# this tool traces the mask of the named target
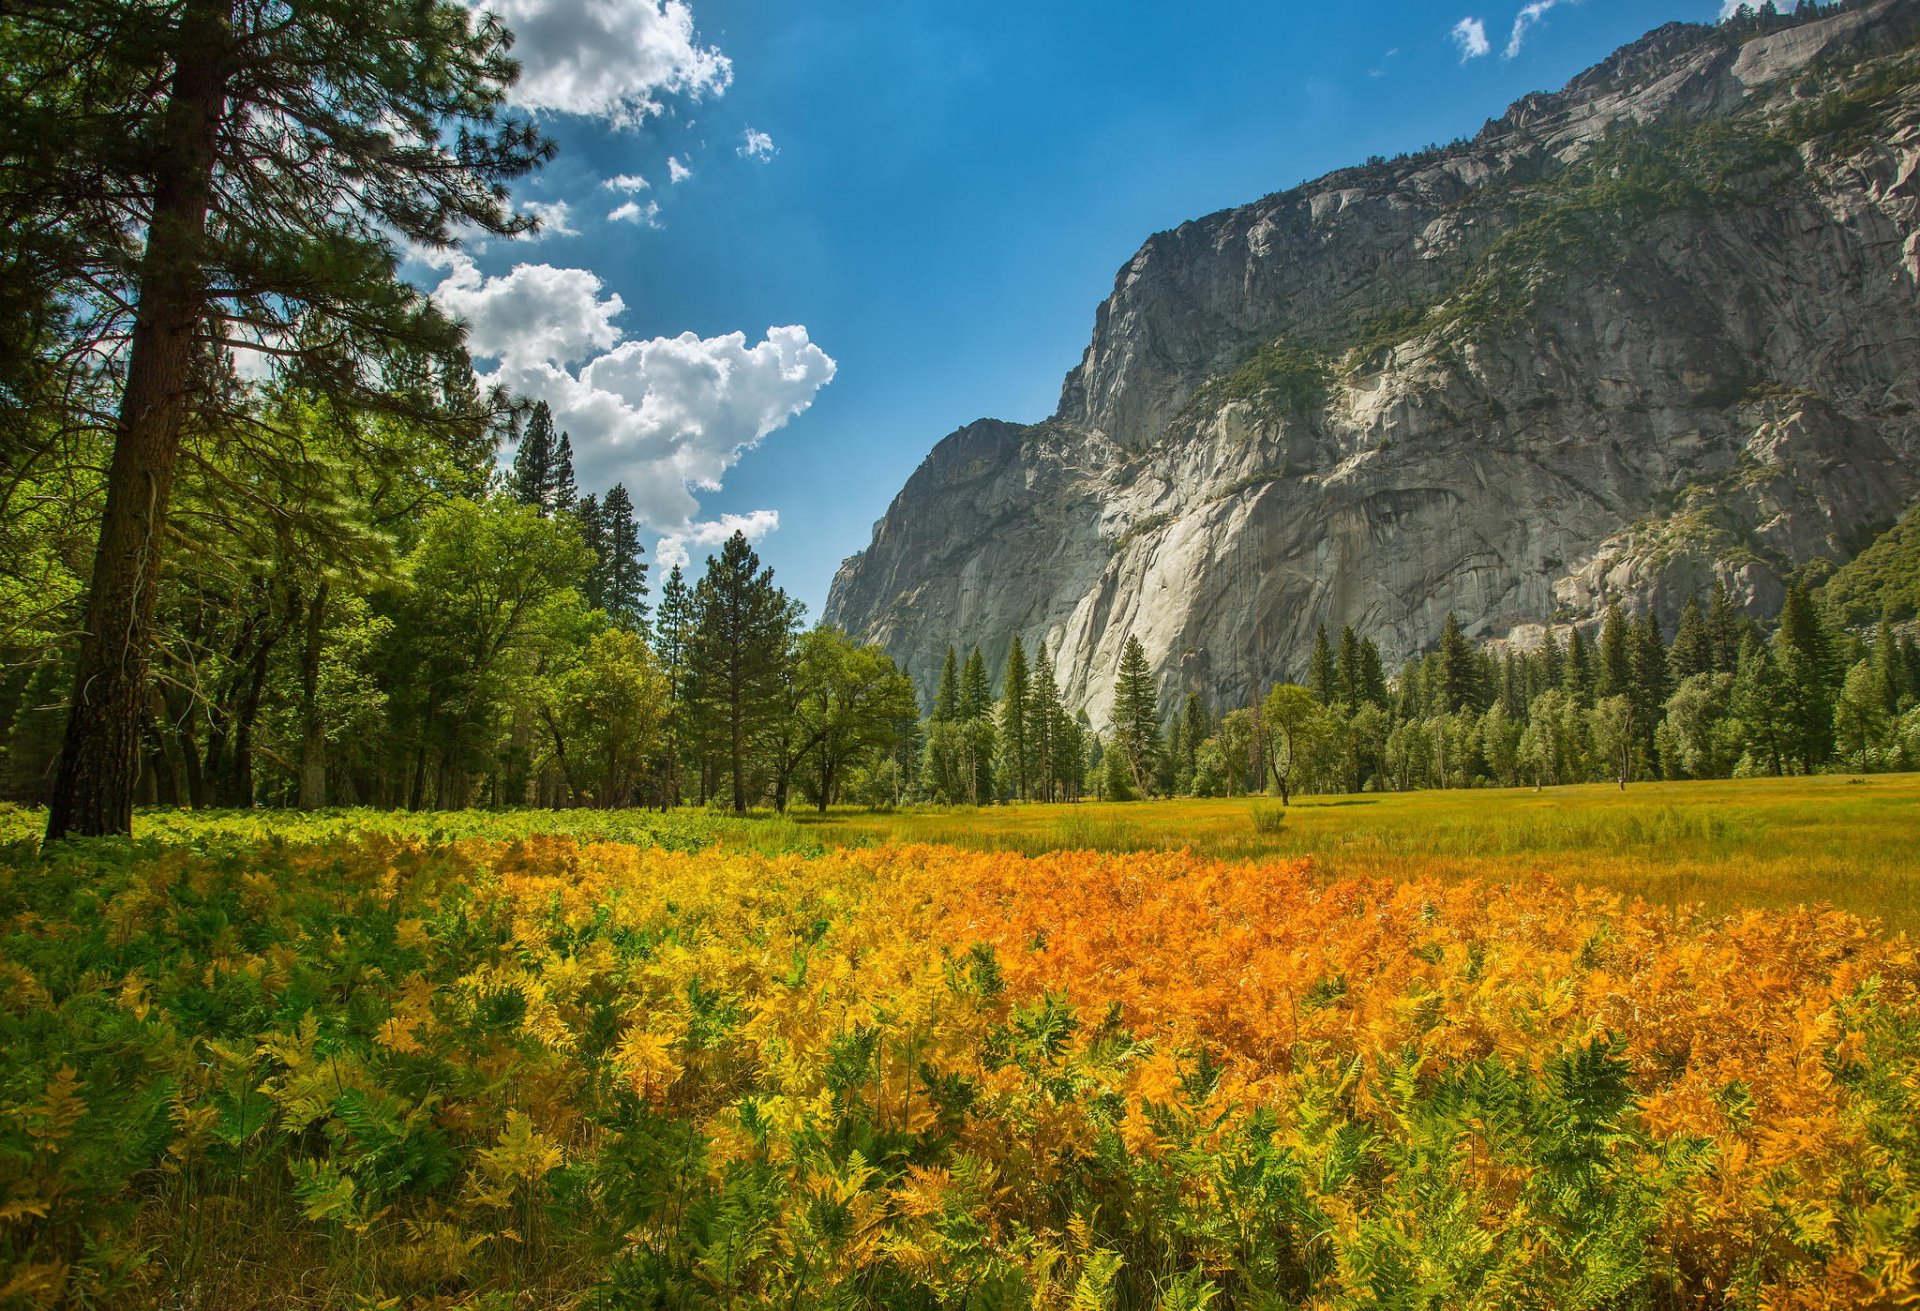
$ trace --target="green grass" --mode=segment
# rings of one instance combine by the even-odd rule
[[[1064,847],[1117,851],[1183,848],[1227,858],[1309,857],[1329,876],[1524,878],[1539,875],[1626,892],[1659,904],[1700,903],[1715,912],[1825,902],[1905,930],[1920,929],[1920,774],[1637,784],[1507,790],[1437,791],[1296,799],[1277,823],[1273,798],[1019,806],[880,814],[841,812],[798,819],[826,845],[910,841],[1037,853]]]

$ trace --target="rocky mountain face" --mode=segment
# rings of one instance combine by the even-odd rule
[[[1340,173],[1152,237],[1120,272],[1053,417],[1031,427],[981,419],[939,442],[835,581],[824,617],[890,650],[927,689],[949,644],[980,645],[997,665],[1014,633],[1053,652],[1070,700],[1104,725],[1122,646],[1137,634],[1171,694],[1197,689],[1222,709],[1304,671],[1317,625],[1371,635],[1391,665],[1432,644],[1450,610],[1478,637],[1537,638],[1541,625],[1590,622],[1614,598],[1672,621],[1684,599],[1721,580],[1755,613],[1772,613],[1792,572],[1817,557],[1846,560],[1920,495],[1920,0],[1877,0],[1806,21],[1661,27],[1553,93],[1527,96],[1467,143]]]

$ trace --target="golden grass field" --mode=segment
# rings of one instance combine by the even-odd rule
[[[1325,875],[1513,879],[1539,874],[1643,897],[1653,904],[1701,903],[1712,912],[1824,902],[1904,930],[1920,930],[1920,774],[1675,782],[1529,789],[1418,792],[1299,798],[1283,809],[1275,798],[1189,799],[1149,802],[1006,806],[940,811],[795,813],[801,824],[827,846],[909,841],[1038,854],[1053,849],[1143,850],[1189,848],[1198,853],[1229,858],[1310,856]]]

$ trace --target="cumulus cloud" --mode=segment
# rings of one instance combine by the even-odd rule
[[[511,96],[524,108],[598,117],[628,126],[663,112],[662,95],[692,98],[724,94],[732,82],[732,63],[717,47],[701,44],[686,0],[468,0],[475,6],[497,14],[517,37],[513,52],[523,69]]]
[[[749,128],[745,131],[743,144],[737,149],[737,153],[742,156],[764,162],[768,161],[778,151],[769,133]]]
[[[513,367],[530,367],[546,361],[573,362],[613,346],[621,334],[612,321],[625,307],[617,293],[601,298],[602,281],[588,270],[558,268],[545,264],[520,264],[501,277],[484,277],[469,257],[455,255],[449,275],[431,294],[441,309],[467,323],[469,348],[476,357],[497,359]]]
[[[1531,0],[1516,15],[1508,44],[1503,52],[1503,58],[1512,59],[1520,53],[1527,31],[1540,22],[1546,13],[1558,6],[1563,0]]]
[[[617,222],[625,222],[637,225],[657,228],[661,226],[658,217],[660,208],[657,202],[649,200],[643,204],[630,200],[620,205],[608,213],[608,219]]]
[[[660,536],[655,553],[657,570],[663,573],[677,565],[685,569],[690,565],[691,550],[705,550],[720,546],[737,531],[743,533],[749,542],[758,542],[779,527],[779,515],[776,510],[761,509],[742,514],[724,514],[717,519],[689,523],[685,528]]]
[[[650,184],[644,176],[637,174],[622,174],[603,180],[602,187],[629,195],[636,194],[640,191],[649,189]]]
[[[521,211],[538,219],[540,223],[539,229],[522,239],[536,239],[547,236],[577,236],[579,231],[570,225],[570,205],[564,201],[543,202],[535,201],[524,201],[519,207]]]
[[[668,157],[668,167],[670,184],[678,184],[692,176],[692,169],[676,157]]]
[[[690,532],[700,506],[692,492],[718,490],[723,476],[745,452],[810,406],[817,391],[833,379],[837,366],[800,325],[773,327],[755,344],[738,332],[703,339],[693,334],[624,341],[613,321],[625,307],[590,271],[523,264],[503,275],[484,278],[470,260],[460,256],[433,295],[437,303],[469,324],[469,344],[476,358],[498,362],[480,381],[550,403],[557,425],[571,433],[580,483],[589,487],[625,482],[641,520],[659,532]]]
[[[1459,50],[1462,62],[1488,54],[1491,49],[1483,21],[1476,17],[1462,17],[1450,31],[1450,35]]]

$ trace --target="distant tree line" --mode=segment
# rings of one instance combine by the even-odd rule
[[[1445,787],[1550,786],[1555,784],[1920,769],[1920,644],[1885,618],[1870,632],[1853,632],[1827,617],[1803,587],[1790,587],[1775,629],[1767,634],[1716,588],[1706,605],[1688,599],[1670,640],[1650,612],[1631,619],[1611,605],[1593,641],[1578,627],[1549,631],[1534,649],[1471,642],[1449,614],[1437,647],[1387,679],[1375,644],[1345,628],[1336,644],[1318,632],[1305,684],[1277,684],[1259,700],[1213,719],[1192,695],[1176,715],[1161,719],[1137,644],[1129,641],[1120,676],[1109,759],[1127,762],[1104,772],[1108,796],[1339,793]]]

